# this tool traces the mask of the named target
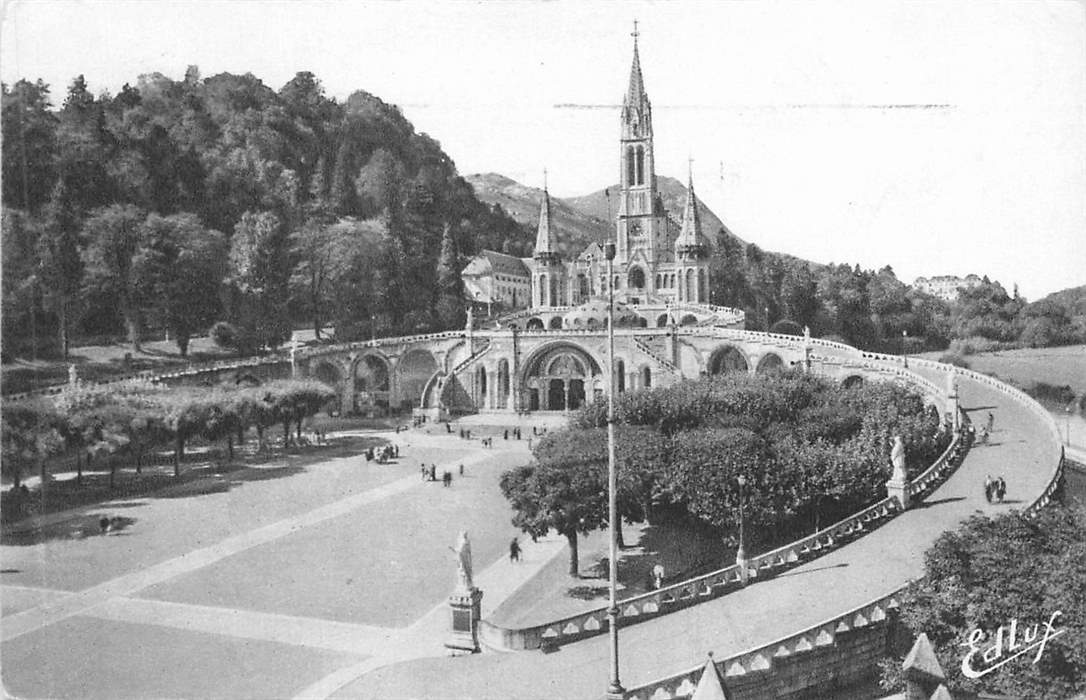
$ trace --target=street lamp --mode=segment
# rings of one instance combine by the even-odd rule
[[[740,568],[740,576],[742,585],[746,586],[748,577],[747,559],[745,545],[745,515],[744,510],[746,479],[745,475],[739,475],[736,480],[739,487],[739,540],[736,555],[736,563]]]
[[[1070,432],[1071,416],[1073,412],[1074,406],[1074,402],[1067,404],[1065,411],[1066,411],[1066,444],[1071,445]]]
[[[375,348],[376,344],[376,318],[375,314],[371,314],[371,343]]]
[[[903,339],[902,344],[902,348],[903,360],[904,368],[908,368],[907,340],[908,338],[907,330],[902,329],[902,334]]]
[[[615,439],[614,432],[616,383],[614,353],[614,295],[613,262],[615,255],[615,243],[607,243],[604,250],[607,263],[607,273],[609,294],[608,313],[608,357],[609,379],[608,402],[608,496],[609,548],[609,604],[608,611],[610,651],[610,679],[606,697],[610,700],[621,700],[625,694],[619,678],[618,645],[618,610],[616,597],[617,585],[617,484]]]

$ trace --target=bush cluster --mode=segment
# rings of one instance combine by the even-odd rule
[[[951,436],[937,410],[925,406],[924,398],[909,388],[889,383],[872,383],[846,388],[834,381],[802,373],[776,375],[734,375],[681,382],[673,386],[624,394],[616,402],[619,508],[624,519],[637,522],[665,514],[690,516],[724,533],[737,528],[741,496],[752,543],[777,540],[834,521],[885,495],[884,484],[891,472],[889,453],[893,436],[902,435],[907,446],[907,468],[912,476],[926,468],[948,446]],[[604,525],[607,463],[605,404],[588,405],[571,420],[571,428],[546,434],[533,451],[537,462],[508,472],[502,487],[517,513],[514,524],[538,534],[551,527],[568,536]],[[742,494],[738,484],[740,476],[747,482]]]

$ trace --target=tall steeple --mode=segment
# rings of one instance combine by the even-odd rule
[[[634,38],[633,57],[628,88],[624,102],[625,105],[640,104],[642,100],[646,98],[642,74],[640,65],[637,38],[640,34],[637,30],[637,22],[635,19],[632,35]]]
[[[551,222],[551,208],[546,179],[546,171],[544,171],[544,187],[534,252],[534,257],[539,260],[548,259],[557,260],[558,256],[557,238]]]
[[[634,42],[629,82],[623,101],[620,118],[620,197],[616,224],[617,240],[617,260],[620,265],[640,256],[650,265],[655,264],[660,243],[665,237],[666,222],[657,216],[657,197],[654,164],[651,104],[645,91],[640,61],[636,21],[632,35]]]
[[[697,206],[697,201],[692,180],[692,161],[688,171],[688,183],[682,223],[680,233],[675,242],[676,253],[694,253],[696,257],[704,250],[704,244],[701,231],[700,216]]]

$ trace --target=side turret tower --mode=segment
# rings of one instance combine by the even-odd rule
[[[701,232],[700,217],[697,206],[697,201],[692,180],[692,167],[688,173],[688,183],[681,231],[675,242],[675,265],[677,280],[677,297],[679,301],[698,303],[708,303],[709,271],[708,250]]]
[[[530,306],[537,307],[559,306],[565,303],[563,298],[566,286],[565,271],[558,250],[556,234],[552,226],[550,201],[546,183],[545,181],[533,258],[535,262],[532,278],[532,300]]]

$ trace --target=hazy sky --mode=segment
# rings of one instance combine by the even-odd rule
[[[657,173],[684,178],[691,156],[697,193],[738,235],[761,246],[822,262],[857,262],[868,268],[890,264],[906,282],[919,275],[985,273],[1031,298],[1086,281],[1086,3],[1076,2],[636,2],[270,2],[7,0],[0,39],[0,72],[4,81],[43,78],[59,104],[72,77],[83,72],[93,91],[113,90],[154,70],[179,79],[191,63],[206,77],[222,71],[253,73],[276,90],[301,69],[316,73],[329,95],[340,99],[361,88],[401,106],[416,128],[437,138],[463,173],[494,171],[539,186],[546,166],[552,193],[565,197],[599,189],[618,180],[618,110],[629,74],[632,20],[639,19],[642,66],[654,113]]]

